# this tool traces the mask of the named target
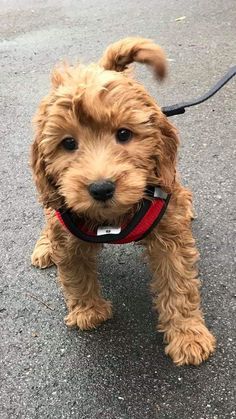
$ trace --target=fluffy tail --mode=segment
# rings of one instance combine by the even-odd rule
[[[145,63],[149,65],[153,68],[155,74],[159,79],[163,79],[165,77],[167,69],[167,61],[164,52],[161,47],[157,45],[151,40],[137,37],[128,37],[130,38],[125,38],[109,46],[104,53],[100,61],[99,60],[99,65],[103,67],[108,70],[114,70],[120,72],[126,70],[128,65],[133,62]]]

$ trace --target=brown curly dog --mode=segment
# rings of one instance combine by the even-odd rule
[[[199,283],[196,267],[198,252],[191,232],[192,206],[192,193],[182,186],[176,174],[176,159],[178,144],[176,130],[141,84],[132,78],[128,65],[134,61],[149,64],[161,80],[166,74],[166,58],[161,48],[149,40],[140,38],[127,38],[108,47],[98,64],[59,67],[53,72],[51,92],[42,100],[35,118],[35,138],[32,148],[32,166],[35,182],[45,209],[46,223],[32,255],[32,264],[41,268],[56,264],[68,307],[68,314],[65,320],[68,326],[77,326],[81,329],[91,329],[112,316],[111,303],[103,299],[97,277],[97,256],[102,245],[81,240],[68,231],[59,221],[55,211],[61,208],[70,208],[78,218],[94,228],[100,225],[120,225],[126,222],[138,209],[145,196],[146,185],[157,185],[171,196],[166,212],[159,223],[142,242],[148,254],[153,275],[151,287],[155,307],[159,313],[158,330],[164,333],[164,340],[167,344],[165,351],[177,365],[190,364],[198,365],[214,351],[215,339],[206,327],[200,307]]]

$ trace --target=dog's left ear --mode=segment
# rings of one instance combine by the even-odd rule
[[[165,115],[161,115],[158,122],[158,127],[160,131],[161,135],[158,139],[158,144],[156,154],[156,175],[158,183],[167,193],[171,193],[175,182],[176,172],[176,165],[177,153],[179,142],[177,131],[174,126],[170,123]]]
[[[156,44],[151,40],[143,38],[135,37],[128,37],[130,38],[125,38],[109,46],[104,53],[100,61],[99,60],[99,65],[108,70],[112,70],[116,71],[121,72],[127,69],[127,66],[133,62],[137,62],[146,64],[150,65],[153,69],[155,74],[159,79],[163,79],[165,77],[167,69],[167,61],[164,52],[161,47]]]
[[[35,135],[33,143],[31,149],[31,157],[30,162],[33,173],[33,177],[39,194],[39,200],[46,208],[50,207],[57,208],[60,203],[60,196],[59,196],[56,188],[47,172],[47,168],[45,158],[42,147],[43,133],[45,122],[47,118],[47,108],[50,102],[50,96],[43,99],[38,109],[33,121],[34,125]]]

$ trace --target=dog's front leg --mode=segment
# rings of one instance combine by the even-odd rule
[[[69,242],[61,240],[59,243],[53,242],[53,256],[58,267],[59,279],[63,287],[65,297],[69,313],[64,320],[68,326],[77,326],[83,330],[95,328],[104,321],[110,318],[112,314],[111,303],[102,298],[100,290],[100,286],[97,279],[97,254],[100,246],[92,244],[83,243],[72,237],[71,236]]]
[[[159,321],[158,330],[164,333],[164,340],[167,344],[165,351],[173,360],[177,365],[190,364],[197,365],[208,358],[215,348],[215,339],[205,326],[204,320],[200,308],[199,282],[195,265],[198,258],[198,254],[190,227],[186,222],[186,218],[182,218],[183,224],[181,229],[181,216],[177,217],[173,216],[171,220],[169,216],[159,226],[149,239],[147,247],[150,258],[151,265],[154,275],[151,287],[154,295],[154,303],[156,308],[159,312]]]

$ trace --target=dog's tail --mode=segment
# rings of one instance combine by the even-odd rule
[[[156,75],[159,79],[163,79],[165,77],[167,70],[167,61],[164,52],[161,47],[155,44],[152,40],[136,37],[128,37],[130,38],[125,38],[109,46],[105,51],[100,61],[99,60],[99,65],[103,67],[108,70],[112,70],[120,72],[126,70],[128,65],[134,62],[144,63],[150,65],[153,69]]]

